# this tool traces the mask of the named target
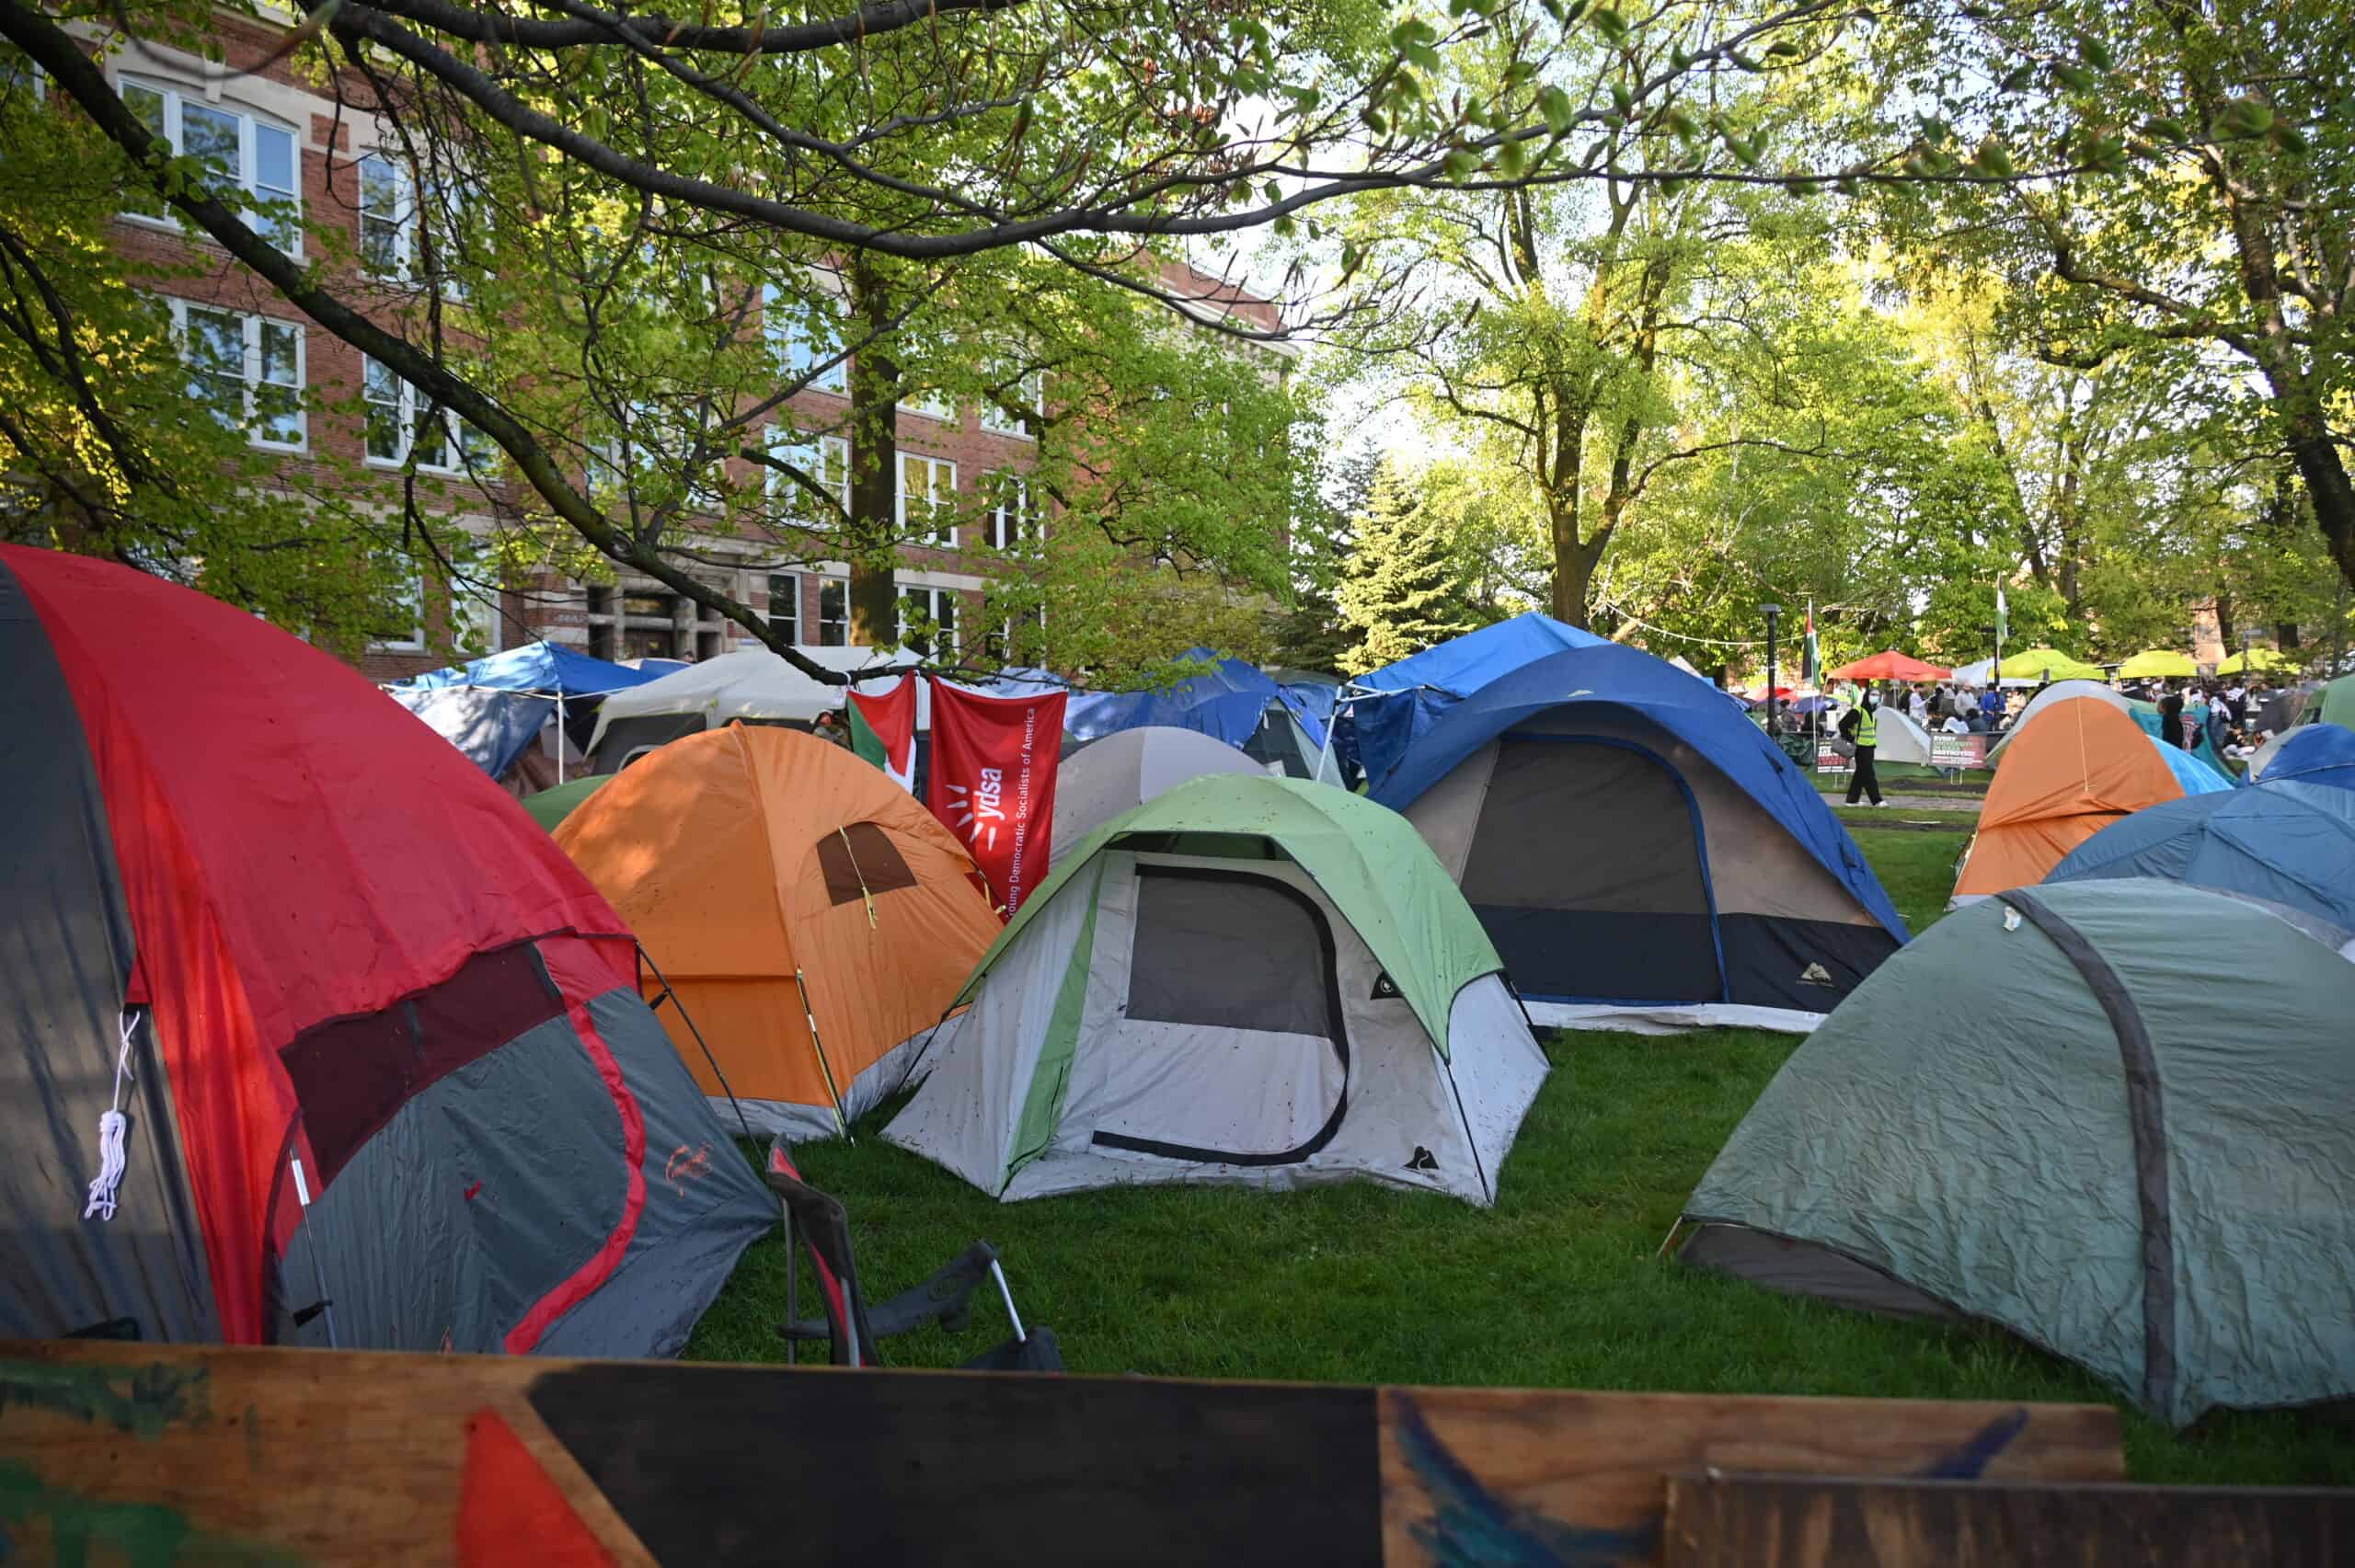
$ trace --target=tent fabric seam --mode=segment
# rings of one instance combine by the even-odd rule
[[[2120,976],[2079,931],[2045,903],[2020,888],[1997,895],[2037,926],[2080,973],[2109,1020],[2120,1054],[2135,1159],[2136,1191],[2140,1212],[2144,1331],[2143,1403],[2157,1413],[2171,1409],[2176,1381],[2174,1255],[2162,1085],[2148,1029]]]

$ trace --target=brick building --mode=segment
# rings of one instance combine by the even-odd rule
[[[434,506],[466,533],[487,534],[518,510],[503,482],[477,484],[467,476],[461,427],[419,433],[416,392],[307,319],[207,240],[187,235],[175,219],[127,212],[116,221],[116,243],[126,258],[182,269],[156,288],[167,299],[192,376],[252,420],[251,440],[281,456],[285,475],[315,485],[381,484],[390,510],[403,463],[420,441],[417,467],[442,489]],[[106,70],[127,103],[182,154],[212,159],[258,197],[298,203],[301,223],[281,225],[283,240],[341,230],[363,278],[385,278],[388,312],[409,283],[419,242],[402,161],[378,154],[376,123],[307,86],[294,63],[270,58],[282,34],[216,13],[217,61],[149,43],[107,53]],[[626,571],[611,586],[546,575],[469,598],[419,580],[411,604],[361,661],[364,673],[390,681],[443,664],[454,644],[492,651],[545,637],[606,658],[707,658],[751,642],[742,630],[661,585]],[[1040,524],[1024,476],[1035,462],[1036,435],[995,408],[902,403],[898,420],[902,506],[950,499],[978,520],[899,552],[902,599],[950,645],[971,647],[992,560],[970,552],[976,544],[1002,545]],[[847,567],[838,561],[766,570],[774,547],[717,534],[703,541],[696,570],[730,596],[792,627],[796,643],[821,647],[846,641]],[[1274,306],[1175,264],[1164,272],[1201,317],[1228,312],[1263,328],[1281,325]],[[845,376],[841,366],[786,406],[805,429],[844,424]],[[848,483],[848,443],[831,436],[795,453],[804,469]],[[832,347],[779,338],[797,368],[833,357]],[[1281,377],[1290,353],[1269,350],[1269,374]],[[756,465],[731,459],[732,477],[750,483]]]

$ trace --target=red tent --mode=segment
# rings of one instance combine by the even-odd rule
[[[1830,678],[1847,680],[1873,680],[1915,681],[1945,680],[1952,677],[1951,670],[1922,661],[1893,650],[1887,650],[1860,659],[1829,671]]]
[[[0,1070],[12,1088],[0,1111],[9,1159],[0,1162],[0,1334],[44,1337],[128,1318],[150,1339],[602,1355],[672,1353],[775,1209],[638,995],[635,941],[606,901],[519,806],[453,747],[348,667],[234,607],[120,566],[42,549],[0,546]]]

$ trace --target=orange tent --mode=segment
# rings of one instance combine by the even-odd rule
[[[792,729],[736,725],[672,742],[630,766],[584,802],[557,829],[556,839],[630,925],[684,1006],[656,1006],[674,1045],[728,1126],[735,1127],[737,1104],[759,1132],[828,1136],[898,1086],[904,1059],[938,1020],[1001,928],[963,846],[901,786],[845,750]],[[650,973],[640,980],[649,999],[661,993]]]
[[[2091,696],[2062,702],[2010,739],[1987,795],[1955,889],[1957,903],[2037,883],[2068,853],[2118,818],[2151,805],[2188,794],[2157,739],[2144,732],[2128,710]],[[2179,753],[2178,765],[2192,761]]]

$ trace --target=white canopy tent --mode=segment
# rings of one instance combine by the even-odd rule
[[[594,755],[609,738],[655,744],[738,720],[805,724],[844,704],[846,687],[820,681],[766,648],[750,648],[725,654],[606,698],[589,750]],[[815,663],[847,674],[871,669],[875,674],[856,683],[861,692],[879,692],[919,662],[904,653],[890,654],[862,647],[824,647],[798,650]],[[928,693],[919,685],[919,727],[928,719]]]

